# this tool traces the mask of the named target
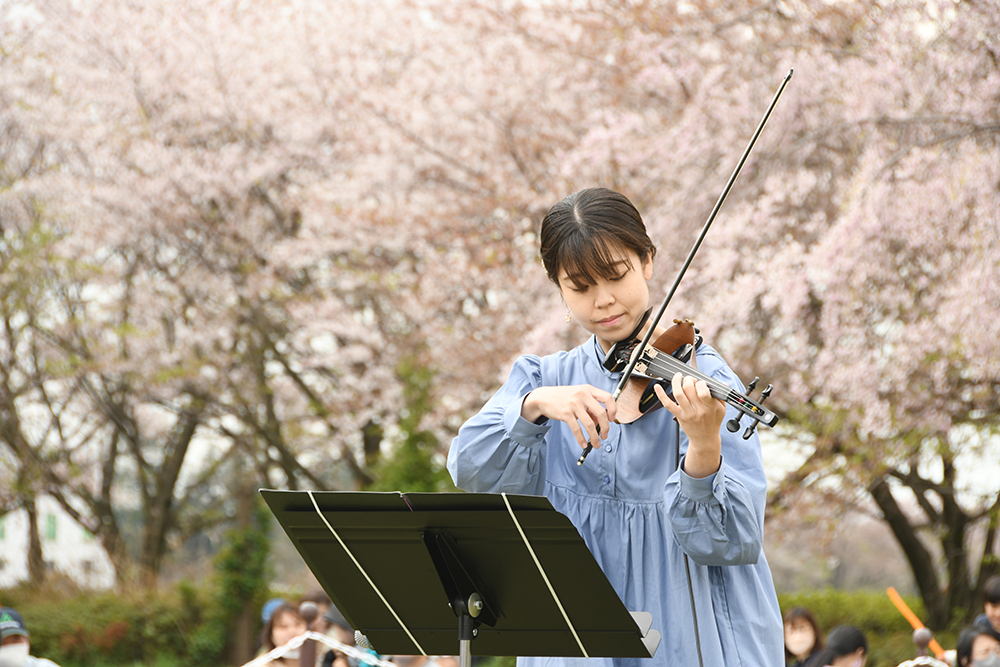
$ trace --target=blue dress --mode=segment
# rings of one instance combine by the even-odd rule
[[[539,386],[589,384],[612,393],[621,375],[603,369],[604,353],[594,336],[573,350],[544,357],[525,355],[516,360],[507,381],[478,414],[464,424],[449,451],[448,468],[457,486],[467,491],[543,495],[573,522],[628,610],[653,613],[653,628],[663,635],[654,659],[557,658],[519,657],[518,667],[579,666],[650,667],[698,666],[698,656],[684,556],[689,556],[700,643],[705,667],[781,667],[784,663],[783,631],[779,605],[762,548],[766,485],[760,446],[756,434],[747,441],[723,428],[721,469],[707,478],[693,479],[678,469],[675,452],[676,423],[669,412],[662,408],[628,425],[611,424],[610,433],[579,467],[576,462],[582,452],[566,424],[551,419],[536,425],[519,416],[525,395]],[[715,349],[703,344],[697,354],[698,370],[743,392],[743,385]],[[680,456],[686,451],[687,439],[681,431]],[[737,414],[730,406],[726,419]]]

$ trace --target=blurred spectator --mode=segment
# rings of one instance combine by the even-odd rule
[[[828,635],[825,648],[820,651],[806,662],[805,667],[864,667],[867,661],[868,653],[868,645],[865,636],[857,627],[843,625],[835,627]]]
[[[274,610],[286,603],[283,598],[273,598],[266,601],[262,607],[261,612],[261,619],[262,625],[266,627],[270,621]],[[254,646],[253,653],[256,657],[268,652],[263,647],[263,643],[264,631],[262,630],[261,635],[258,637]]]
[[[996,639],[991,632],[978,625],[975,625],[962,631],[959,636],[956,649],[956,667],[1000,667],[1000,640]]]
[[[801,667],[807,662],[809,658],[818,653],[824,646],[822,633],[815,617],[811,611],[802,607],[793,607],[786,612],[783,618],[785,654],[786,663],[791,667]]]
[[[1000,575],[996,575],[988,579],[984,585],[983,589],[984,605],[984,613],[976,618],[973,625],[991,634],[995,639],[1000,640]]]
[[[453,656],[418,656],[392,655],[390,661],[402,667],[458,667],[458,659]]]
[[[287,603],[283,598],[273,598],[265,602],[261,611],[261,619],[263,624],[268,624],[271,619],[273,612],[279,607]]]
[[[50,660],[34,657],[29,654],[30,648],[29,633],[19,613],[12,608],[0,607],[0,667],[59,667]]]
[[[380,655],[373,650],[356,646],[354,630],[350,626],[344,617],[332,603],[324,617],[328,624],[326,635],[348,646],[355,647],[377,659],[381,659]],[[323,655],[322,667],[367,667],[368,663],[351,656],[346,655],[339,651],[331,650]]]
[[[303,634],[307,631],[307,624],[301,616],[297,607],[284,603],[273,610],[268,622],[264,627],[262,633],[262,653],[266,653],[289,642],[293,638]],[[295,649],[268,663],[268,667],[298,667],[299,650]]]
[[[325,634],[330,637],[348,646],[355,646],[355,633],[338,609],[331,604],[322,618],[326,626]],[[323,656],[322,667],[356,667],[356,661],[352,662],[350,658],[339,651],[329,650]]]
[[[316,604],[318,613],[316,619],[312,624],[312,630],[325,635],[329,626],[329,621],[324,618],[332,603],[330,598],[322,588],[316,588],[304,595],[300,601],[300,607],[302,602],[312,602]]]

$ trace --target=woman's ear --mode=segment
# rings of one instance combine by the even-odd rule
[[[645,261],[643,264],[643,274],[646,281],[650,280],[652,276],[653,272],[653,257],[652,253],[648,253]]]

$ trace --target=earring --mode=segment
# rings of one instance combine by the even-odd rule
[[[571,322],[572,318],[572,314],[571,311],[567,310],[567,312],[565,320],[567,323]]]

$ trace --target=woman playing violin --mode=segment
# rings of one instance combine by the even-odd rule
[[[515,363],[507,381],[478,414],[464,424],[451,446],[447,466],[457,486],[469,491],[543,495],[573,522],[629,611],[650,611],[662,640],[653,659],[591,659],[611,665],[738,665],[761,667],[783,664],[783,641],[780,611],[762,546],[766,483],[757,435],[746,440],[722,427],[728,405],[713,397],[704,381],[676,374],[670,381],[674,401],[658,385],[654,391],[664,407],[628,424],[615,423],[617,406],[612,394],[622,374],[604,369],[605,356],[613,344],[634,335],[649,307],[648,282],[653,275],[655,252],[639,213],[625,196],[607,189],[589,189],[575,193],[554,206],[542,220],[540,253],[547,275],[556,284],[573,318],[593,336],[573,350],[543,357],[523,355]],[[695,359],[700,372],[743,392],[743,384],[714,349],[701,344]],[[555,658],[519,658],[520,667],[565,662]],[[576,465],[582,449],[590,442],[595,449],[584,466]]]

